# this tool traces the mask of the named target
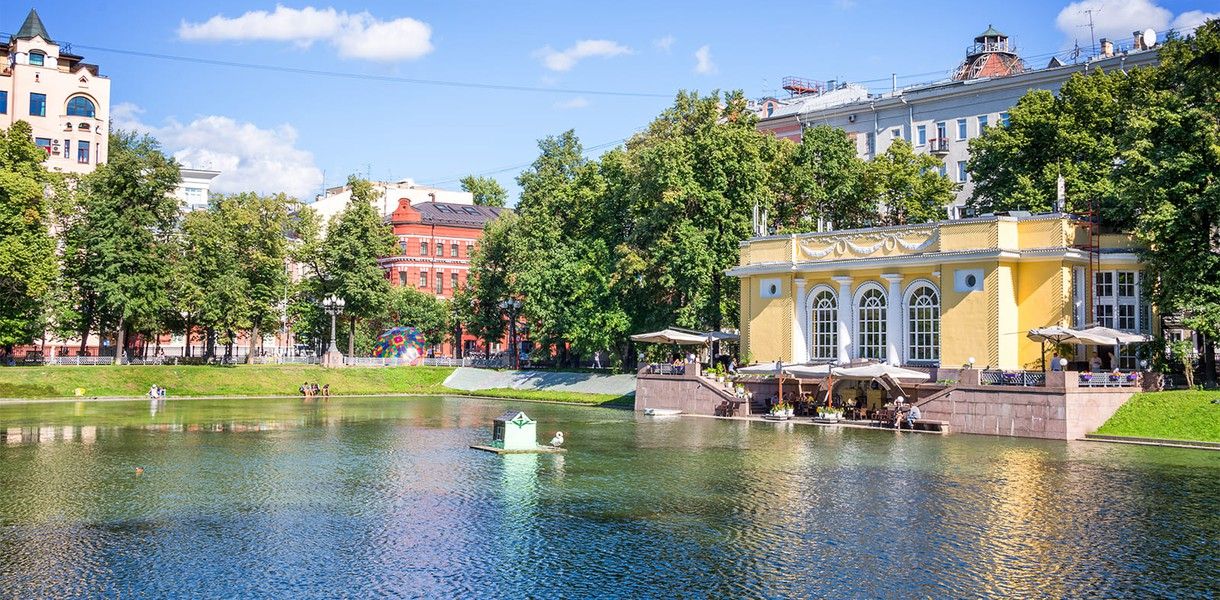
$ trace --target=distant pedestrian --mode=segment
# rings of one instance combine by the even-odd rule
[[[329,384],[324,384],[322,387],[322,397],[328,399],[330,396],[330,391]]]
[[[1060,360],[1060,355],[1055,351],[1051,360],[1051,371],[1062,371],[1062,366]]]

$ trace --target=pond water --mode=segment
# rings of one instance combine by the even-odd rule
[[[654,419],[619,410],[455,398],[336,399],[322,405],[291,401],[205,401],[57,403],[0,406],[0,597],[536,597],[1210,597],[1216,594],[1220,544],[1220,453],[1180,449],[854,430],[694,418]],[[487,440],[492,419],[512,405],[538,419],[541,440],[561,428],[571,451],[561,455],[498,456],[467,448]]]

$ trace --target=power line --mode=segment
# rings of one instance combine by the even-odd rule
[[[624,91],[563,88],[551,88],[532,86],[471,82],[414,78],[322,70],[255,63],[249,63],[166,54],[79,44],[64,43],[69,47],[93,51],[161,60],[294,74],[417,85],[555,94],[574,94],[604,96],[649,98],[672,98],[673,94]]]

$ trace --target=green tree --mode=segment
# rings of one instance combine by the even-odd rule
[[[519,220],[513,212],[507,212],[485,226],[483,235],[471,258],[469,289],[470,308],[465,320],[467,328],[473,335],[484,341],[485,354],[489,355],[491,346],[503,338],[507,325],[499,305],[512,294],[513,275],[511,262],[512,246],[511,236]]]
[[[389,298],[388,319],[387,326],[411,326],[420,330],[429,344],[440,344],[447,337],[450,319],[449,314],[450,308],[448,302],[433,295],[408,286],[394,286],[391,291]]]
[[[390,283],[378,259],[394,254],[395,238],[390,227],[386,224],[373,206],[378,194],[370,183],[353,175],[347,180],[352,192],[348,205],[328,226],[322,251],[326,288],[346,300],[345,310],[349,320],[348,353],[354,353],[357,319],[378,317],[383,314],[389,303]]]
[[[874,222],[877,216],[877,207],[873,198],[861,193],[861,180],[865,171],[865,163],[857,155],[855,145],[843,130],[825,125],[820,125],[803,130],[801,142],[787,149],[786,163],[779,171],[779,188],[782,192],[774,210],[774,221],[782,227],[803,231],[813,231],[821,221],[840,229],[862,227]]]
[[[1064,178],[1068,212],[1084,212],[1095,202],[1103,207],[1103,218],[1110,223],[1129,222],[1132,216],[1131,206],[1119,199],[1115,185],[1113,165],[1118,158],[1117,138],[1125,127],[1132,107],[1128,97],[1133,80],[1121,72],[1106,73],[1096,69],[1088,75],[1077,74],[1063,84],[1057,96],[1048,90],[1030,91],[1011,109],[1008,127],[992,127],[970,142],[969,170],[975,185],[970,202],[978,211],[1026,210],[1036,212],[1050,212],[1055,206],[1059,176]]]
[[[7,130],[0,131],[0,345],[11,355],[13,345],[31,342],[41,329],[51,284],[56,274],[54,243],[48,232],[49,218],[45,190],[51,177],[42,165],[47,154],[32,142],[32,128],[25,121],[17,121]]]
[[[1220,338],[1220,101],[1220,21],[1213,20],[1195,30],[1194,36],[1168,41],[1161,50],[1161,64],[1155,69],[1136,70],[1124,97],[1116,99],[1133,106],[1118,143],[1122,150],[1116,167],[1119,205],[1137,207],[1136,235],[1145,245],[1144,254],[1149,294],[1162,313],[1181,313],[1184,323],[1204,336],[1202,359],[1205,380],[1216,382],[1216,340]]]
[[[942,162],[934,156],[914,153],[911,145],[904,140],[896,139],[884,153],[865,164],[861,183],[862,193],[868,199],[865,203],[867,213],[880,214],[877,224],[887,225],[917,224],[947,219],[946,206],[954,200],[954,183],[938,172]]]
[[[112,132],[109,141],[109,160],[83,179],[83,217],[77,221],[77,231],[70,233],[72,254],[64,260],[80,260],[77,287],[83,294],[81,301],[94,303],[81,314],[92,312],[91,322],[114,327],[117,335],[116,351],[121,353],[127,348],[128,332],[152,333],[160,330],[162,317],[171,310],[169,290],[174,240],[179,209],[178,202],[171,194],[179,179],[179,167],[174,160],[163,153],[153,138],[132,133]]]
[[[475,205],[498,207],[504,207],[508,197],[508,193],[494,178],[469,175],[460,179],[462,190],[472,193]]]

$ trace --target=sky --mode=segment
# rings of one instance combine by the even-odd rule
[[[377,180],[410,180],[457,190],[459,178],[470,173],[494,177],[516,196],[515,176],[537,156],[537,139],[574,128],[592,158],[638,131],[669,104],[677,90],[744,90],[748,98],[785,94],[778,87],[783,76],[862,82],[879,92],[889,91],[893,73],[901,85],[943,79],[960,63],[973,37],[991,25],[1009,35],[1033,67],[1043,67],[1052,54],[1092,45],[1088,23],[1091,9],[1096,38],[1109,37],[1128,44],[1133,30],[1187,28],[1220,14],[1220,0],[945,1],[809,0],[749,4],[719,0],[685,2],[469,1],[262,2],[253,0],[81,2],[0,3],[0,32],[14,33],[31,7],[37,9],[54,41],[68,44],[112,81],[112,125],[149,133],[186,166],[220,170],[212,191],[286,192],[305,201],[354,173]]]

